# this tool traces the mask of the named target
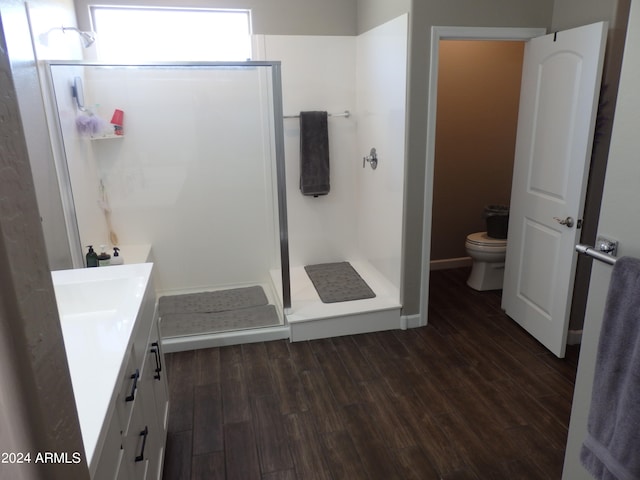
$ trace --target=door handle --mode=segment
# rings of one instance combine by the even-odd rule
[[[562,219],[557,217],[553,217],[558,223],[567,227],[570,228],[574,226],[574,219],[571,217],[567,217],[566,219]]]

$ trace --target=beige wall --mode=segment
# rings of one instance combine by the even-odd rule
[[[446,40],[440,42],[439,55],[436,148],[432,213],[431,260],[440,260],[467,256],[464,246],[465,238],[470,233],[487,230],[482,214],[486,205],[495,204],[508,205],[510,200],[524,42],[468,41]]]
[[[357,31],[359,35],[371,29],[403,14],[411,11],[411,0],[357,0]]]
[[[90,29],[89,12],[89,4],[96,4],[104,5],[169,6],[215,8],[247,8],[252,10],[252,21],[253,33],[258,34],[285,35],[357,35],[357,0],[234,0],[191,0],[187,1],[167,0],[75,0],[79,26],[83,29]]]

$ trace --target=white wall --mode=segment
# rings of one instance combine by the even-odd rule
[[[310,264],[357,259],[360,255],[356,239],[356,176],[361,159],[356,151],[357,115],[349,117],[328,117],[331,189],[328,195],[316,197],[303,196],[299,190],[300,132],[298,118],[284,119],[284,125],[290,258],[292,267]],[[356,73],[355,69],[356,37],[310,36],[270,36],[264,38],[264,59],[282,61],[283,110],[285,115],[298,115],[300,111],[316,110],[338,113],[348,110],[354,113],[356,109]]]
[[[357,71],[358,155],[359,163],[356,175],[357,201],[358,248],[362,255],[378,270],[400,290],[401,270],[405,150],[405,131],[408,15],[405,14],[359,36],[357,43]],[[376,148],[379,161],[376,171],[368,166],[362,169],[362,157],[368,155],[372,147]]]
[[[598,229],[598,235],[620,241],[618,256],[632,256],[640,259],[640,218],[638,180],[640,176],[640,163],[637,158],[640,145],[637,126],[640,122],[640,92],[637,87],[640,81],[640,0],[632,0],[630,16],[619,91]],[[586,480],[592,478],[579,463],[580,447],[587,431],[587,419],[590,406],[596,355],[611,270],[610,266],[594,261],[590,283],[588,300],[570,424],[563,479],[568,480]]]

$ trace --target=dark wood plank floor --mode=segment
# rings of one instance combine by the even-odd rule
[[[171,408],[163,479],[302,479],[448,479],[560,479],[579,348],[569,346],[566,360],[557,359],[501,312],[498,292],[475,292],[465,285],[467,269],[432,272],[429,327],[295,343],[278,341],[167,354]]]

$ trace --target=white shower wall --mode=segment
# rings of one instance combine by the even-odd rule
[[[284,119],[284,126],[290,258],[291,266],[296,266],[358,258],[360,254],[357,244],[356,203],[355,183],[359,159],[356,150],[357,120],[355,115],[348,117],[328,117],[331,191],[328,195],[316,197],[303,196],[299,191],[300,131],[298,118]],[[283,110],[285,115],[298,115],[300,111],[320,110],[332,113],[355,112],[356,97],[355,92],[355,66],[356,42],[355,37],[332,36],[265,36],[263,42],[263,58],[282,61]]]
[[[285,115],[295,115],[304,110],[322,110],[334,114],[349,110],[351,117],[330,117],[328,122],[330,151],[331,190],[328,195],[315,198],[303,196],[299,190],[299,120],[284,119],[290,258],[292,267],[317,263],[342,261],[367,262],[385,276],[399,292],[400,285],[403,203],[408,15],[404,15],[356,37],[322,36],[266,36],[258,41],[260,58],[282,61],[283,108]],[[363,157],[369,154],[371,147],[377,148],[380,162],[376,170],[362,167]]]
[[[400,291],[401,286],[403,202],[404,196],[405,135],[407,64],[408,15],[404,14],[359,36],[357,40],[357,97],[358,127],[357,143],[359,156],[368,155],[372,147],[376,148],[378,159],[376,171],[367,166],[363,169],[361,164],[356,176],[357,202],[357,239],[360,253]]]

